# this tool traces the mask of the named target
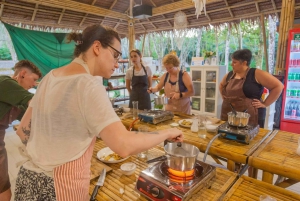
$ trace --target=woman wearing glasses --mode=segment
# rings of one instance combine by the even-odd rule
[[[142,56],[141,52],[137,49],[135,49],[130,51],[130,57],[133,64],[133,66],[128,69],[126,73],[126,87],[130,95],[130,98],[129,107],[132,108],[132,101],[138,101],[138,108],[141,110],[147,109],[147,110],[151,109],[151,105],[150,96],[147,91],[148,88],[152,86],[152,74],[151,70],[148,66],[144,66],[142,63]]]
[[[165,95],[169,98],[168,103],[165,108],[167,110],[176,112],[180,112],[190,114],[190,96],[194,95],[194,90],[191,78],[187,73],[179,69],[180,62],[177,56],[172,54],[167,54],[163,59],[163,64],[167,72],[162,76],[158,85],[154,87],[150,87],[148,91],[149,93],[156,92],[160,90],[164,87]]]
[[[15,200],[45,200],[76,201],[89,200],[90,168],[92,155],[96,136],[100,136],[108,147],[122,157],[139,153],[152,147],[167,139],[172,139],[176,141],[182,141],[182,132],[177,129],[170,129],[157,132],[158,136],[150,133],[139,133],[127,131],[112,107],[103,84],[102,77],[109,79],[118,66],[117,62],[121,54],[120,38],[114,30],[97,24],[88,27],[81,33],[71,33],[68,39],[76,41],[76,47],[74,51],[75,59],[69,64],[48,73],[40,83],[36,93],[29,106],[21,122],[17,133],[27,147],[28,159],[20,169],[16,183]]]

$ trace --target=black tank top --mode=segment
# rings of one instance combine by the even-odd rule
[[[261,98],[264,88],[261,84],[257,83],[256,79],[255,78],[255,74],[256,68],[250,68],[247,74],[246,79],[243,86],[243,91],[246,97],[252,99],[256,99],[261,100]],[[264,120],[266,115],[266,108],[258,108],[258,120]],[[231,76],[233,75],[233,71],[230,71],[227,76],[226,81],[229,81]]]
[[[186,86],[184,85],[183,80],[182,78],[184,73],[185,73],[185,71],[183,72],[181,69],[179,72],[179,90],[180,92],[184,92],[188,91]],[[164,80],[164,85],[166,84],[168,76],[170,76],[169,73],[167,73]],[[171,85],[175,85],[177,83],[175,82],[171,82],[171,80],[169,80],[169,82]]]

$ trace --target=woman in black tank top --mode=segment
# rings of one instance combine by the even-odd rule
[[[248,107],[244,109],[248,109],[252,107],[256,108],[258,113],[255,113],[257,121],[256,123],[260,125],[260,127],[264,128],[264,122],[265,118],[266,108],[267,107],[277,100],[282,91],[283,87],[282,83],[276,78],[267,72],[260,70],[261,69],[249,68],[252,55],[251,51],[247,49],[237,50],[237,51],[233,53],[232,58],[232,64],[233,70],[224,76],[219,87],[220,92],[223,98],[222,110],[222,114],[221,118],[227,116],[227,111],[231,109],[227,106],[224,99],[229,99],[234,102],[235,99],[251,99],[250,104],[243,107]],[[270,90],[269,96],[264,100],[261,99],[264,87]],[[240,80],[240,90],[232,85],[227,84],[235,80]],[[236,91],[240,91],[240,93],[236,93]],[[233,93],[236,96],[232,96]],[[231,86],[230,88],[226,86]]]

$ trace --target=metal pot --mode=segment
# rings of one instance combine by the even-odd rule
[[[158,96],[154,98],[154,101],[155,105],[164,105],[168,104],[168,97],[164,96]]]
[[[240,127],[244,127],[248,125],[249,120],[250,116],[250,114],[245,112],[236,112],[236,114],[233,113],[235,112],[231,112],[227,113],[228,117],[228,121],[229,125]]]
[[[147,161],[147,163],[150,163],[158,161],[166,161],[166,163],[171,169],[181,171],[186,171],[194,169],[195,164],[197,159],[197,157],[200,151],[199,150],[196,146],[189,144],[185,143],[181,143],[181,148],[185,150],[186,154],[183,156],[184,155],[179,155],[175,153],[178,148],[177,143],[167,143],[164,147],[164,149],[167,155],[162,156],[151,160]]]

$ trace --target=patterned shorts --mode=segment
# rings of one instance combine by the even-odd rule
[[[26,169],[22,166],[20,169],[16,182],[15,195],[15,201],[30,201],[55,201],[56,199],[54,184],[54,182],[53,178],[47,176],[43,173],[38,173]]]

